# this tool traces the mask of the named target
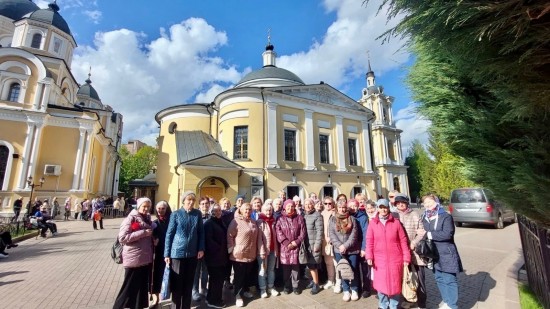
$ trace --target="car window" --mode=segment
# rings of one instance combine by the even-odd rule
[[[484,195],[481,189],[458,189],[460,190],[455,190],[452,192],[451,199],[451,203],[475,203],[479,202],[483,203],[486,202],[485,196]]]
[[[486,196],[488,200],[492,202],[493,200],[494,202],[495,198],[494,194],[491,190],[487,189],[484,189],[485,193]]]

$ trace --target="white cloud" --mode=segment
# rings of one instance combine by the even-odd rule
[[[376,38],[388,29],[396,24],[399,18],[395,18],[388,23],[383,9],[378,15],[379,0],[372,1],[366,7],[361,5],[361,1],[355,0],[325,0],[324,5],[327,11],[336,13],[337,19],[330,25],[321,41],[313,43],[309,50],[283,56],[278,59],[278,66],[291,70],[303,79],[307,83],[317,83],[322,80],[338,88],[367,72],[368,64],[367,50],[369,51],[372,65],[378,76],[386,71],[397,68],[408,60],[409,54],[397,50],[405,43],[397,37],[384,44]]]
[[[430,121],[424,118],[416,112],[416,104],[412,101],[407,107],[400,110],[397,113],[393,118],[397,128],[404,130],[401,134],[402,153],[405,158],[411,145],[414,140],[418,140],[423,145],[427,145],[428,141],[428,128],[432,125]]]
[[[239,70],[214,55],[219,48],[227,44],[228,38],[225,32],[215,29],[202,18],[191,18],[166,29],[162,28],[157,38],[148,39],[144,34],[126,29],[96,33],[94,46],[82,46],[78,48],[72,64],[73,72],[79,82],[83,82],[91,64],[93,84],[103,101],[124,115],[124,139],[143,139],[154,140],[152,136],[158,132],[154,117],[155,113],[164,108],[193,100],[197,102],[211,102],[214,96],[239,80],[250,68]],[[306,83],[317,83],[322,80],[338,88],[345,88],[358,76],[363,76],[367,69],[367,50],[370,51],[371,63],[378,76],[407,62],[409,54],[396,52],[403,42],[397,39],[383,45],[376,38],[397,21],[387,22],[385,14],[377,14],[380,0],[375,0],[366,7],[357,0],[325,0],[324,5],[327,13],[335,13],[336,19],[327,29],[322,39],[312,44],[308,50],[280,56],[277,65],[297,73]],[[79,0],[66,0],[67,5],[79,5]]]
[[[83,11],[84,15],[88,16],[88,17],[94,24],[98,24],[102,16],[102,12],[98,10],[87,10]]]

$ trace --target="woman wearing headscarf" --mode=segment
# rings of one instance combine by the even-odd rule
[[[312,287],[310,293],[314,295],[320,292],[319,281],[319,273],[318,275],[319,264],[322,262],[321,257],[323,234],[324,227],[323,226],[323,218],[320,213],[315,210],[314,205],[314,200],[310,198],[306,198],[304,202],[304,217],[307,233],[307,251],[311,254],[308,254],[308,261],[307,266],[311,273],[312,280],[308,287]]]
[[[182,194],[181,199],[182,207],[171,214],[166,236],[164,255],[165,261],[171,267],[170,286],[172,294],[172,308],[179,309],[190,308],[191,304],[191,297],[194,277],[198,260],[202,258],[204,254],[204,231],[201,211],[193,208],[196,200],[196,195],[191,191],[187,191]]]
[[[284,290],[285,294],[290,294],[292,290],[296,295],[302,294],[298,287],[299,281],[299,269],[300,271],[299,256],[300,246],[306,237],[306,229],[304,220],[302,216],[298,215],[295,203],[292,199],[287,199],[284,203],[281,217],[276,222],[276,227],[277,239],[280,246],[280,263],[282,264],[283,272]]]
[[[266,251],[263,245],[264,241],[262,241],[263,234],[260,232],[255,220],[251,218],[252,206],[248,203],[243,203],[240,208],[236,211],[235,216],[228,229],[227,238],[228,253],[233,264],[234,274],[234,278],[233,283],[234,287],[233,292],[236,298],[236,307],[244,307],[243,295],[246,298],[252,298],[253,294],[246,290],[254,279],[252,278],[257,275],[254,271],[254,266],[256,263],[257,254],[264,260],[266,257]]]
[[[431,266],[435,275],[435,280],[440,291],[444,305],[443,307],[454,309],[458,308],[457,304],[458,300],[458,287],[457,276],[463,269],[460,257],[454,241],[455,226],[452,216],[447,213],[440,205],[437,197],[432,195],[423,196],[422,200],[425,210],[422,220],[424,229],[427,233],[427,238],[432,240],[435,244],[439,255],[439,259],[433,263],[429,263],[427,267]]]
[[[278,251],[278,247],[275,230],[275,219],[273,215],[273,207],[266,202],[262,207],[262,211],[257,222],[260,231],[264,236],[259,238],[263,242],[263,245],[266,249],[266,255],[265,260],[258,256],[258,263],[259,267],[258,280],[262,298],[267,298],[269,293],[272,296],[278,296],[279,292],[274,288],[275,276],[275,271],[276,260],[279,254]]]
[[[227,227],[222,219],[222,210],[220,205],[216,204],[211,209],[211,215],[210,219],[206,220],[204,224],[205,236],[205,252],[204,261],[208,269],[208,292],[206,298],[206,303],[209,307],[220,308],[226,307],[222,297],[223,286],[227,267],[229,260],[227,253]]]
[[[197,268],[195,274],[193,286],[192,297],[194,301],[200,301],[202,297],[206,295],[206,290],[208,279],[208,272],[206,264],[204,263],[204,259],[199,259],[197,264]],[[201,197],[199,200],[199,210],[201,211],[203,224],[210,218],[210,199],[207,197]]]
[[[377,201],[378,211],[378,216],[371,220],[367,229],[366,256],[367,262],[372,268],[374,278],[373,283],[374,290],[378,290],[379,308],[384,308],[397,309],[400,297],[402,285],[403,268],[410,263],[411,257],[407,241],[407,236],[400,222],[393,217],[390,213],[388,200],[381,199]]]
[[[341,293],[341,283],[340,279],[336,279],[335,271],[334,254],[333,249],[330,238],[329,229],[329,222],[335,213],[335,204],[333,199],[329,196],[322,198],[324,210],[321,213],[323,219],[324,233],[324,237],[322,245],[323,249],[322,252],[324,262],[326,266],[326,271],[328,279],[326,283],[323,288],[326,290],[333,288],[334,293]]]
[[[132,210],[121,224],[118,236],[118,240],[123,246],[123,250],[122,254],[125,271],[124,281],[115,302],[113,309],[133,308],[143,308],[148,307],[149,278],[153,259],[153,240],[152,236],[155,225],[152,221],[149,212],[152,203],[149,198],[143,197],[138,200],[137,209]]]
[[[360,229],[356,220],[348,211],[346,202],[338,202],[336,212],[329,222],[329,228],[330,240],[332,244],[334,253],[334,257],[337,263],[342,259],[347,260],[353,271],[353,280],[341,280],[344,293],[342,299],[347,302],[351,300],[356,301],[359,297],[358,293],[359,287],[359,274],[358,270],[360,253],[361,248]]]
[[[156,295],[156,305],[159,301],[159,295],[161,288],[163,278],[164,270],[166,267],[166,263],[164,259],[165,241],[170,218],[172,212],[170,207],[166,201],[161,201],[156,204],[155,208],[157,219],[153,221],[156,225],[156,227],[153,231],[153,236],[155,248],[154,253],[153,272],[152,289],[152,293]]]

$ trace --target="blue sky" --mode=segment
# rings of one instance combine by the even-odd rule
[[[379,0],[374,0],[365,7],[362,0],[282,0],[276,1],[212,0],[190,1],[176,0],[138,1],[104,0],[87,1],[77,0],[59,0],[60,13],[67,21],[78,45],[72,64],[73,73],[79,82],[85,81],[91,65],[92,81],[103,102],[123,114],[125,124],[123,140],[140,139],[152,145],[159,132],[153,118],[155,113],[168,106],[197,102],[210,102],[216,94],[232,86],[247,73],[262,66],[261,54],[267,42],[267,31],[271,28],[271,41],[278,55],[277,66],[293,71],[307,83],[317,83],[322,80],[355,99],[359,99],[366,80],[368,49],[377,85],[384,85],[385,93],[395,97],[394,112],[398,127],[404,130],[402,141],[404,151],[413,138],[425,139],[426,121],[417,118],[412,109],[410,95],[404,84],[406,69],[412,62],[412,57],[400,48],[404,42],[396,37],[384,44],[376,38],[397,21],[387,21],[384,10],[377,14]],[[49,1],[34,1],[41,7],[46,7]]]

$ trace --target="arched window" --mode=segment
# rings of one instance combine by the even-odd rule
[[[0,145],[0,190],[2,189],[8,163],[9,153],[9,149],[8,147],[4,145]]]
[[[10,86],[8,94],[8,101],[17,102],[18,102],[19,97],[20,93],[20,84],[16,83],[14,83]]]
[[[34,48],[40,48],[41,43],[42,39],[42,35],[39,33],[35,33],[32,38],[31,47]]]
[[[394,190],[399,191],[401,190],[400,185],[399,177],[394,177],[393,180],[393,184]]]

